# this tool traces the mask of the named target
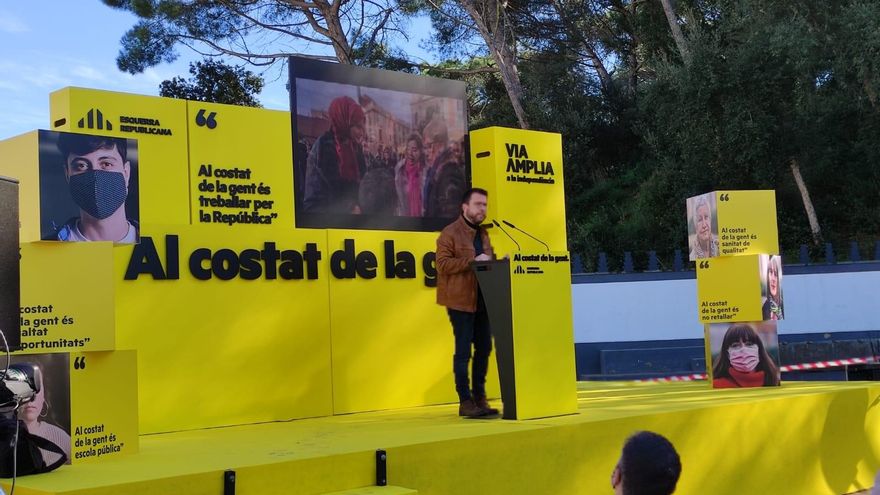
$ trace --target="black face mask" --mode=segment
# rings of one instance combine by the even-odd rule
[[[83,173],[70,176],[69,181],[70,193],[75,203],[83,210],[93,217],[99,219],[106,219],[119,209],[125,202],[127,194],[127,189],[123,173],[97,170],[89,170]]]

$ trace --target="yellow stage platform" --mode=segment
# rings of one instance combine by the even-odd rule
[[[576,415],[528,421],[458,419],[456,406],[448,405],[346,415],[294,421],[141,436],[141,453],[102,462],[63,467],[52,473],[18,479],[15,494],[74,494],[78,495],[161,494],[222,495],[223,470],[236,470],[238,494],[380,494],[611,494],[609,478],[626,436],[641,428],[658,432],[671,439],[682,457],[683,471],[677,494],[758,494],[797,495],[844,494],[870,487],[880,464],[880,382],[789,383],[777,389],[710,390],[704,382],[646,385],[589,382],[579,384],[579,409]],[[386,448],[389,488],[368,488],[374,484],[374,451]],[[167,414],[185,414],[199,404],[184,403]]]

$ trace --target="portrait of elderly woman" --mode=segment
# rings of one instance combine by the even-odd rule
[[[689,232],[690,252],[689,257],[691,261],[704,258],[719,256],[719,248],[717,232],[718,228],[716,219],[715,192],[688,198],[687,203]]]

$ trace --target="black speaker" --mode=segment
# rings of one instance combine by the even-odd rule
[[[19,186],[16,180],[0,176],[0,328],[6,337],[10,350],[18,350],[20,346],[20,278],[19,227]],[[2,341],[0,341],[0,352],[4,352]]]

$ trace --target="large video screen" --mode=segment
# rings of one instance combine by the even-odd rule
[[[290,74],[296,226],[304,228],[335,228],[428,231],[440,230],[459,214],[462,194],[469,187],[465,83],[375,69],[368,69],[301,58],[291,57]]]

